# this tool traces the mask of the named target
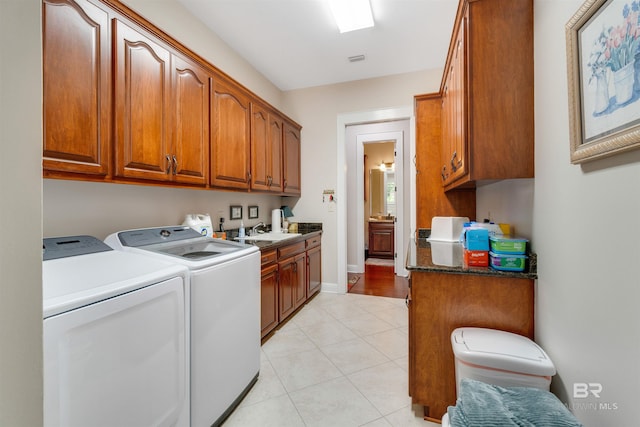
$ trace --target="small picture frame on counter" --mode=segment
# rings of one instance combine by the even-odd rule
[[[242,219],[242,206],[237,205],[233,205],[231,206],[230,207],[230,218],[231,220]]]
[[[259,211],[258,206],[248,206],[248,218],[250,219],[254,219],[258,218],[259,214]]]

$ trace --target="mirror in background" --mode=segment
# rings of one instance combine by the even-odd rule
[[[369,188],[370,192],[369,197],[370,217],[386,216],[396,217],[396,202],[395,179],[395,172],[392,167],[387,167],[384,171],[379,168],[372,168],[369,172]]]

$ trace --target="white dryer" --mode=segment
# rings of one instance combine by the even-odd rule
[[[163,227],[123,231],[108,236],[105,242],[115,249],[143,254],[189,267],[190,273],[191,307],[191,423],[192,427],[207,427],[220,425],[239,403],[257,380],[260,364],[260,252],[256,246],[207,237],[186,226],[169,226]]]
[[[181,266],[142,256],[113,250],[91,235],[43,239],[43,319],[44,375],[44,426],[106,426],[189,426],[189,331],[188,270]]]

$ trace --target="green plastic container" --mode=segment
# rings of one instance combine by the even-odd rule
[[[521,238],[512,238],[504,237],[490,236],[490,250],[496,254],[526,254],[526,247],[528,240]]]
[[[490,251],[489,254],[490,259],[489,264],[491,268],[502,271],[523,271],[526,264],[527,256],[523,255],[515,254],[497,254]]]

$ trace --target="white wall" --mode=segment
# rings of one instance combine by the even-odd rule
[[[638,274],[640,253],[640,150],[579,166],[570,164],[569,151],[568,102],[566,77],[565,24],[582,4],[583,0],[535,0],[536,180],[512,181],[491,185],[478,191],[478,217],[483,218],[490,205],[492,218],[517,222],[516,229],[532,236],[533,248],[538,255],[538,275],[536,301],[536,338],[555,363],[558,371],[551,388],[586,426],[638,426],[638,401],[640,397],[640,310],[640,280]],[[599,398],[573,398],[574,383],[600,383],[603,388]],[[525,209],[533,208],[532,228],[527,227]],[[523,203],[522,211],[513,212],[513,204]]]
[[[0,240],[0,426],[29,427],[42,425],[42,290],[41,255],[41,176],[42,134],[41,120],[42,78],[40,14],[41,0],[2,0],[0,4],[0,145],[2,149],[2,166],[0,170],[0,222],[2,229]]]
[[[103,239],[111,233],[128,229],[182,224],[186,214],[193,213],[210,214],[215,231],[221,216],[225,218],[225,229],[239,228],[241,220],[230,220],[230,205],[239,205],[243,207],[243,222],[246,228],[261,222],[271,224],[271,210],[279,207],[289,198],[251,193],[230,192],[196,189],[181,189],[164,187],[54,180],[44,180],[43,215],[44,237],[88,234]],[[248,219],[248,209],[249,205],[257,205],[259,209],[259,219]]]
[[[296,206],[295,215],[322,222],[324,231],[322,244],[323,254],[323,282],[338,283],[337,263],[338,244],[337,239],[337,211],[330,212],[327,204],[322,204],[322,192],[326,189],[335,190],[338,182],[337,149],[337,118],[340,114],[386,109],[396,107],[413,107],[413,97],[417,94],[438,91],[442,73],[441,69],[353,82],[285,92],[283,103],[285,111],[290,111],[293,119],[302,124],[302,180],[303,194]],[[336,194],[338,203],[345,203],[346,194]]]
[[[211,30],[195,17],[177,0],[121,0],[125,4],[149,21],[230,76],[278,109],[281,109],[282,92],[234,51]],[[239,31],[248,30],[239,23]]]

